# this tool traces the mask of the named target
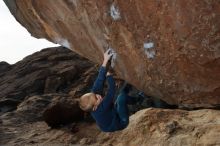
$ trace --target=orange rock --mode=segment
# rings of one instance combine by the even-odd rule
[[[117,58],[115,64],[115,71],[120,78],[124,79],[139,89],[144,91],[148,95],[160,98],[171,104],[175,104],[184,107],[196,108],[203,107],[214,107],[220,104],[220,42],[220,6],[218,1],[209,1],[204,0],[196,1],[192,0],[162,1],[148,1],[144,0],[132,1],[118,0],[113,3],[106,1],[95,0],[81,1],[52,1],[38,0],[34,1],[26,0],[21,1],[17,0],[12,1],[4,0],[11,12],[20,23],[34,36],[38,38],[44,38],[69,48],[94,62],[101,63],[102,59],[102,54],[108,45],[114,48],[117,54]],[[155,44],[150,57],[148,52],[144,49],[144,43],[149,41]]]

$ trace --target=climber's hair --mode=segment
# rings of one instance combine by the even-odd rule
[[[93,100],[91,99],[96,98],[96,95],[93,93],[87,93],[85,94],[84,95],[80,97],[79,102],[79,106],[83,111],[90,112],[93,110],[94,103],[92,103]]]

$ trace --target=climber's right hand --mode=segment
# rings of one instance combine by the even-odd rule
[[[108,49],[104,54],[104,59],[103,64],[104,68],[106,66],[108,62],[111,58],[113,54],[111,49]]]
[[[108,49],[104,54],[104,61],[109,61],[113,54],[111,49]]]

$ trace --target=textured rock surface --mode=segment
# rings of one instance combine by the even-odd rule
[[[58,47],[54,48],[48,48],[35,53],[12,65],[10,65],[5,62],[0,63],[0,118],[0,145],[18,145],[16,144],[22,141],[29,145],[35,143],[30,138],[30,143],[26,141],[32,135],[38,136],[39,132],[47,133],[50,128],[46,124],[52,127],[58,127],[64,124],[68,124],[74,122],[78,122],[84,118],[84,113],[79,108],[75,99],[79,97],[84,93],[89,91],[93,80],[97,73],[96,67],[86,59],[81,57],[70,50],[62,47]],[[38,128],[44,126],[44,129],[39,130]]]
[[[55,2],[52,0],[38,0],[34,1],[28,0],[4,0],[11,12],[20,23],[34,36],[38,38],[46,38],[49,40],[60,44],[71,49],[94,62],[101,63],[103,50],[109,45],[114,48],[117,54],[115,62],[115,69],[118,75],[149,95],[160,98],[171,104],[177,104],[184,107],[212,107],[220,104],[220,14],[220,4],[218,0],[169,0],[165,1],[145,0],[132,0],[128,1],[122,0],[111,1],[103,0],[58,0]]]
[[[0,93],[0,145],[8,145],[12,146],[23,145],[60,145],[100,145],[107,146],[112,145],[125,146],[172,145],[178,146],[187,145],[220,145],[219,137],[220,131],[220,111],[214,110],[201,110],[193,111],[175,110],[155,109],[151,108],[139,111],[130,117],[130,123],[128,127],[122,131],[111,133],[102,133],[97,127],[95,123],[85,119],[79,122],[78,120],[83,118],[83,114],[76,105],[75,98],[80,96],[84,93],[88,91],[97,72],[96,67],[91,63],[75,54],[71,51],[62,47],[45,49],[27,57],[21,61],[13,65],[9,65],[3,62],[0,66],[2,66],[0,83],[2,91]],[[38,79],[42,80],[41,84],[34,84]],[[138,105],[138,109],[143,108],[144,105]],[[40,74],[35,75],[38,72],[47,72]],[[57,127],[57,129],[53,129],[48,126]],[[8,87],[5,91],[3,87]]]
[[[10,112],[1,116],[2,122],[0,128],[0,144],[3,145],[58,145],[69,145],[73,144],[80,145],[91,145],[98,146],[96,145],[108,146],[112,145],[117,146],[148,146],[161,145],[176,146],[207,145],[220,145],[219,132],[220,134],[220,111],[212,110],[204,110],[190,111],[174,110],[152,109],[146,109],[138,112],[130,117],[130,123],[128,127],[122,131],[108,134],[100,132],[97,128],[95,124],[87,123],[82,123],[71,125],[58,129],[50,129],[43,121],[27,122],[19,118],[22,114],[19,115],[15,113]]]
[[[151,109],[147,109],[138,112],[134,115],[130,117],[130,123],[128,127],[124,130],[120,132],[116,132],[112,134],[105,134],[101,133],[97,139],[100,145],[119,145],[117,146],[129,145],[133,146],[144,145],[150,146],[155,145],[175,146],[190,145],[220,145],[219,135],[220,125],[219,111],[211,110],[206,110],[190,111],[190,112],[179,110],[173,110]]]
[[[43,118],[46,123],[51,127],[54,128],[58,127],[62,125],[68,124],[74,121],[74,122],[78,121],[83,120],[84,116],[84,112],[79,108],[78,103],[78,102],[70,97],[66,96],[58,96],[58,98],[53,98],[50,105],[47,107],[43,114]]]
[[[94,64],[76,54],[70,50],[62,47],[55,48],[49,48],[35,53],[12,65],[8,65],[7,63],[0,63],[0,113],[10,111],[16,109],[17,105],[30,97],[34,95],[39,95],[51,93],[61,93],[66,94],[70,93],[74,97],[81,96],[84,92],[88,91],[96,74],[96,68]]]

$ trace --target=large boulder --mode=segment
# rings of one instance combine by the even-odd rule
[[[84,112],[79,108],[77,100],[67,96],[62,96],[64,97],[57,96],[59,97],[54,98],[50,104],[46,109],[43,114],[43,118],[44,120],[48,125],[49,126],[53,128],[59,127],[66,124],[73,122],[77,122],[84,119]]]
[[[115,64],[114,68],[120,78],[125,79],[139,89],[144,91],[146,94],[163,99],[169,103],[178,105],[182,107],[198,108],[203,107],[210,108],[215,107],[220,104],[220,29],[220,2],[212,0],[208,1],[204,0],[197,1],[193,0],[174,0],[161,1],[149,0],[127,1],[123,0],[111,1],[89,0],[85,1],[73,0],[59,0],[55,2],[52,0],[38,0],[34,1],[26,0],[4,0],[11,12],[20,23],[34,36],[38,38],[45,38],[53,42],[60,44],[97,63],[101,63],[102,59],[102,54],[107,46],[113,47],[116,52]],[[48,79],[49,85],[53,79]]]
[[[40,121],[44,121],[48,124],[47,125],[53,128],[55,128],[74,122],[79,122],[79,121],[84,119],[84,112],[79,108],[77,100],[67,94],[55,93],[52,94],[36,95],[29,98],[20,103],[15,111],[13,111],[15,119],[20,120],[18,119],[22,120],[22,123],[28,123]]]

